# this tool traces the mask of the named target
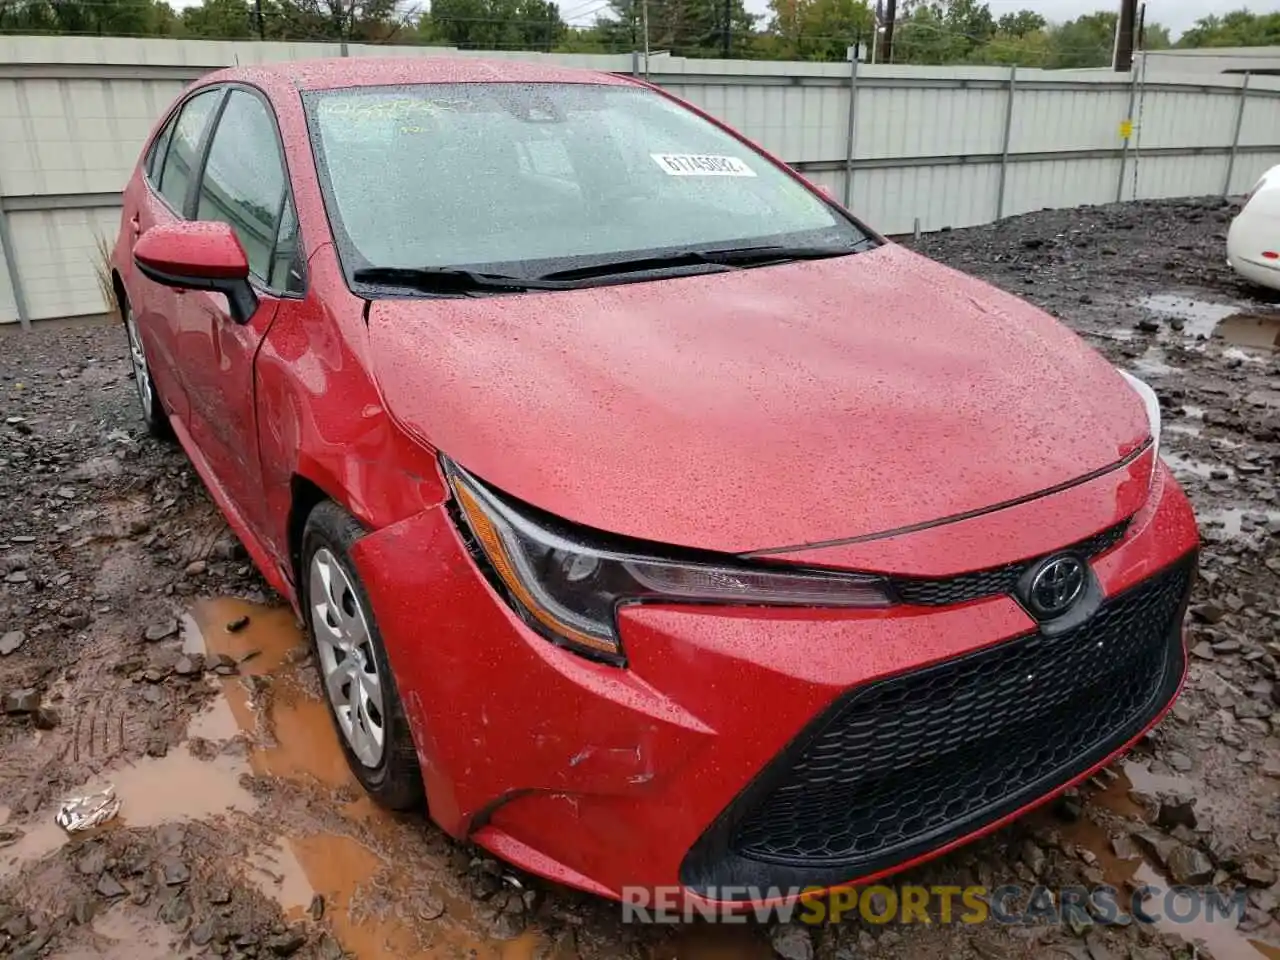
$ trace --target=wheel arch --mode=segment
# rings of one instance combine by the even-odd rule
[[[290,567],[296,588],[300,591],[301,583],[302,539],[308,517],[318,504],[327,500],[334,502],[351,512],[340,497],[335,496],[305,473],[295,472],[290,479],[290,506],[287,521],[286,536]]]
[[[122,323],[124,322],[129,302],[128,294],[118,270],[113,267],[111,271],[111,285],[114,293],[116,310]]]

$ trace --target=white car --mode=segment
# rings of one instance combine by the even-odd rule
[[[1228,263],[1239,275],[1255,283],[1274,289],[1280,289],[1280,165],[1267,170],[1248,195],[1244,207],[1234,220],[1228,232],[1227,245]]]

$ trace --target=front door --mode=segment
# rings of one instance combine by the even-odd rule
[[[223,221],[232,226],[246,254],[259,307],[246,324],[237,324],[230,316],[224,295],[188,290],[179,313],[177,345],[184,384],[190,405],[190,434],[214,477],[243,519],[261,538],[266,528],[266,499],[263,491],[255,408],[255,361],[260,346],[282,304],[291,307],[301,286],[292,257],[282,253],[296,247],[297,227],[274,115],[265,97],[250,88],[233,86],[214,130],[196,195],[194,219]]]
[[[207,129],[225,90],[213,87],[194,94],[181,105],[156,139],[146,160],[143,181],[134,181],[124,204],[129,217],[122,225],[131,247],[146,230],[184,218]],[[130,264],[126,266],[126,285],[136,324],[149,360],[149,372],[166,409],[184,423],[190,412],[179,372],[180,358],[176,345],[176,328],[183,299],[191,294],[151,281]]]

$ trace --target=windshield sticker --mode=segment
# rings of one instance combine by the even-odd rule
[[[666,174],[673,176],[713,176],[756,177],[755,173],[739,158],[726,156],[675,154],[651,154],[652,158]]]

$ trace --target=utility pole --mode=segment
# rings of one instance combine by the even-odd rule
[[[883,27],[879,37],[880,48],[878,58],[880,62],[887,64],[892,62],[892,49],[894,28],[896,17],[897,0],[887,0]]]
[[[1132,68],[1133,54],[1135,43],[1135,30],[1138,0],[1121,0],[1117,31],[1113,68],[1114,72],[1127,72]]]
[[[724,0],[723,15],[722,57],[728,59],[731,54],[731,20],[732,0]]]
[[[649,80],[650,52],[649,19],[648,14],[648,0],[642,0],[642,21],[643,41],[644,63],[644,75],[646,80]]]
[[[260,41],[265,39],[265,33],[261,0],[254,0],[254,7],[257,30]]]

